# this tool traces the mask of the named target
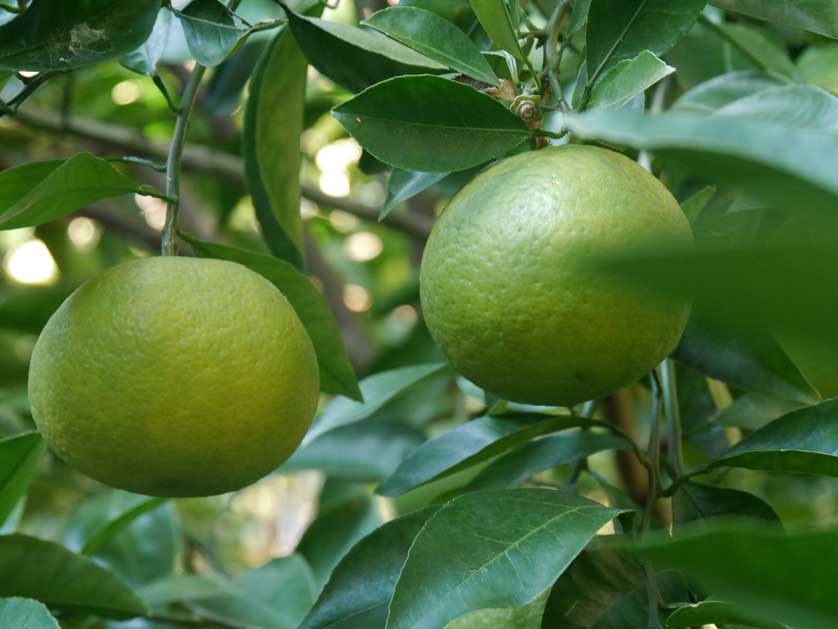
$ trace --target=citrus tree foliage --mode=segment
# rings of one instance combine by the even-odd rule
[[[8,0],[0,4],[0,246],[5,254],[0,301],[0,627],[157,628],[180,626],[334,629],[770,627],[784,629],[833,629],[838,618],[838,484],[838,278],[838,8],[833,0],[318,0],[163,0]],[[82,281],[122,261],[157,252],[161,227],[164,252],[235,261],[260,274],[286,295],[313,344],[320,372],[321,408],[300,448],[284,465],[252,487],[218,498],[173,500],[108,489],[71,470],[48,450],[33,425],[25,388],[32,342],[58,306]],[[512,155],[580,142],[618,150],[651,171],[676,197],[696,236],[694,252],[627,242],[603,263],[618,290],[692,301],[690,320],[671,357],[630,387],[571,408],[533,407],[502,400],[456,374],[430,338],[419,313],[418,261],[438,208],[487,166]]]

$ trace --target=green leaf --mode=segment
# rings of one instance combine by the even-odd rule
[[[458,25],[464,31],[468,30],[475,22],[475,17],[472,11],[468,0],[399,0],[399,6],[407,6],[420,8],[432,12],[441,17],[449,21]]]
[[[319,71],[339,85],[353,92],[359,92],[374,84],[396,76],[446,70],[445,66],[407,47],[388,38],[360,28],[339,23],[300,16],[286,9],[291,29],[300,47],[310,63]]]
[[[463,31],[449,21],[423,9],[411,7],[395,7],[378,11],[363,23],[406,45],[429,58],[472,78],[493,85],[499,85],[500,81],[478,48]]]
[[[379,481],[390,475],[407,456],[425,441],[425,434],[414,428],[400,423],[380,421],[355,423],[329,431],[296,451],[280,469],[281,473],[298,470],[317,469],[331,477],[365,481]]]
[[[60,3],[49,0],[33,0],[24,13],[0,27],[0,67],[14,70],[37,71],[62,70],[91,64],[118,57],[135,49],[145,41],[152,31],[160,6],[160,0],[115,0],[107,2],[83,0],[64,0]]]
[[[830,43],[825,45],[809,46],[797,60],[798,69],[801,76],[806,82],[816,85],[834,94],[838,94],[838,43]]]
[[[297,550],[310,564],[318,591],[324,587],[334,569],[350,549],[361,539],[377,528],[381,523],[381,518],[375,503],[369,495],[364,494],[354,497],[320,513],[306,531],[299,543]]]
[[[0,599],[0,627],[27,629],[59,629],[58,623],[43,604],[34,600],[15,597]]]
[[[79,153],[65,161],[34,162],[8,169],[0,173],[0,229],[4,230],[43,224],[64,216],[95,201],[128,193],[146,194],[151,190],[118,171],[108,162],[89,153]]]
[[[388,606],[409,550],[416,536],[429,517],[437,511],[438,507],[430,507],[389,521],[362,539],[346,554],[333,571],[329,580],[310,613],[302,624],[300,629],[383,629],[386,625]]]
[[[711,467],[723,465],[770,471],[838,476],[838,399],[831,399],[816,405],[793,411],[749,435],[711,463]]]
[[[154,75],[157,69],[157,65],[168,43],[171,26],[172,14],[168,9],[161,9],[158,13],[153,29],[147,40],[136,49],[122,56],[119,60],[121,65],[138,73],[150,76]]]
[[[643,93],[650,87],[667,76],[675,72],[675,68],[671,67],[649,51],[644,51],[634,58],[622,60],[602,75],[593,87],[588,108],[610,110],[620,109],[626,106],[637,96]]]
[[[255,627],[262,629],[296,629],[314,601],[315,593],[313,578],[308,565],[302,557],[296,554],[270,561],[266,564],[232,579],[216,579],[220,591],[218,595],[208,597],[202,596],[188,605],[203,616],[236,626]]]
[[[838,199],[838,179],[834,174],[838,168],[838,137],[780,124],[731,116],[704,116],[670,113],[653,116],[631,111],[591,112],[586,114],[565,116],[564,123],[574,133],[584,138],[601,140],[653,152],[662,158],[681,164],[693,174],[702,175],[765,200],[772,207],[783,206],[808,210],[820,208],[833,212]]]
[[[0,582],[0,596],[33,598],[51,607],[74,612],[90,613],[110,618],[127,618],[147,613],[144,603],[119,577],[85,557],[74,554],[58,544],[23,535],[16,534],[0,536],[0,575],[4,575]]]
[[[145,514],[165,504],[167,500],[163,498],[151,498],[139,497],[135,505],[128,508],[111,520],[105,523],[88,537],[81,549],[81,553],[88,556],[93,555],[103,546],[128,527],[135,520]]]
[[[792,85],[769,87],[755,94],[747,95],[721,107],[714,115],[737,116],[784,124],[795,128],[822,131],[838,134],[838,97],[814,86]]]
[[[838,546],[835,541],[838,530],[834,527],[783,534],[772,527],[734,526],[728,523],[723,525],[693,527],[689,529],[675,529],[674,537],[659,535],[651,536],[636,544],[633,552],[658,564],[684,571],[719,598],[744,607],[756,619],[764,623],[780,622],[790,626],[811,629],[832,629],[838,614],[838,602],[830,585],[838,580]]]
[[[497,416],[486,416],[471,420],[428,441],[411,454],[377,490],[380,495],[398,496],[411,489],[450,475],[520,446],[539,436],[571,428],[583,426],[597,426],[599,421],[569,416],[523,415]]]
[[[453,499],[428,520],[411,547],[391,600],[387,625],[387,629],[440,629],[452,620],[477,609],[518,607],[532,601],[550,587],[602,526],[619,513],[583,498],[545,489],[517,489],[500,491],[473,492]]]
[[[444,629],[541,629],[544,610],[550,592],[548,590],[532,601],[520,607],[493,609],[482,609],[467,613],[446,625]]]
[[[209,67],[218,65],[229,55],[245,32],[242,28],[236,26],[235,22],[223,3],[218,0],[194,0],[181,12],[177,14],[181,22],[188,47],[197,62],[202,65]]]
[[[394,168],[388,180],[387,199],[379,214],[379,220],[383,220],[391,212],[402,204],[445,178],[450,173],[442,172],[423,172],[407,171]]]
[[[828,36],[834,38],[838,38],[838,13],[833,0],[711,0],[711,3],[724,9],[776,23],[784,27],[794,27]]]
[[[761,499],[747,492],[691,482],[683,484],[673,499],[673,518],[677,524],[717,517],[748,517],[755,518],[769,522],[779,524],[780,519],[772,507]]]
[[[519,60],[524,62],[525,56],[519,45],[517,35],[513,26],[509,11],[504,0],[470,0],[471,7],[486,32],[492,40],[495,46],[511,54]]]
[[[448,369],[446,364],[433,363],[399,368],[375,374],[364,379],[360,384],[363,402],[354,401],[344,397],[334,399],[324,411],[316,417],[303,442],[306,445],[330,430],[360,421],[373,415],[389,402],[412,387],[434,376],[442,373]]]
[[[587,24],[591,3],[592,0],[578,0],[574,3],[569,22],[567,27],[566,36],[571,37],[583,29]]]
[[[757,393],[744,393],[735,399],[731,405],[722,411],[713,419],[712,423],[727,427],[731,426],[751,430],[755,430],[780,417],[803,406],[800,402]]]
[[[774,622],[766,622],[762,619],[755,618],[749,611],[737,605],[712,598],[697,603],[680,605],[667,617],[666,624],[667,629],[686,628],[708,625],[734,624],[761,629],[789,629],[787,625]]]
[[[692,88],[676,100],[670,111],[684,113],[711,114],[725,106],[742,98],[755,95],[769,88],[779,86],[777,80],[760,73],[742,70],[719,75]]]
[[[348,396],[358,401],[362,398],[352,367],[349,362],[337,324],[323,297],[308,277],[289,263],[276,258],[244,250],[184,237],[198,255],[233,261],[245,266],[266,278],[288,299],[304,326],[314,346],[319,366],[321,388],[326,392]]]
[[[64,532],[64,542],[71,550],[93,557],[132,584],[142,584],[152,582],[170,574],[174,571],[176,558],[181,549],[181,532],[176,512],[172,504],[165,499],[151,498],[117,490],[105,490],[94,495],[80,504],[69,517]]]
[[[784,46],[777,45],[761,31],[747,25],[732,23],[723,23],[718,25],[721,30],[760,60],[761,66],[788,77],[797,77],[797,69],[790,59]]]
[[[307,63],[296,42],[287,29],[283,29],[275,37],[259,61],[251,82],[242,135],[246,175],[257,217],[265,240],[273,254],[301,268],[303,261],[303,228],[299,210],[300,198],[300,172],[301,160],[300,139],[303,127]]]
[[[628,444],[621,438],[608,433],[604,434],[590,431],[574,431],[545,437],[528,443],[501,457],[484,468],[467,486],[467,490],[511,488],[517,486],[535,473],[555,467],[605,450],[626,448]]]
[[[208,598],[218,595],[222,592],[222,582],[217,579],[211,579],[205,576],[190,574],[174,574],[154,581],[140,588],[139,592],[143,600],[153,609],[163,607],[169,604]]]
[[[633,58],[647,50],[657,55],[661,55],[674,45],[691,28],[705,4],[706,0],[597,0],[591,4],[588,16],[587,55],[586,59],[591,84],[595,83],[605,70],[623,60]]]
[[[699,311],[695,311],[672,355],[679,361],[717,379],[734,384],[746,390],[769,394],[810,404],[818,399],[818,395],[785,351],[769,333],[756,329],[730,328],[711,320]]]
[[[531,134],[522,121],[499,102],[467,85],[431,75],[399,77],[377,84],[335,108],[333,114],[345,129],[367,150],[380,160],[400,169],[432,172],[464,170],[500,156],[518,146]]]
[[[710,202],[717,191],[717,188],[713,186],[706,186],[681,203],[682,210],[691,223],[695,222]]]
[[[6,438],[0,441],[0,526],[4,523],[25,493],[30,480],[34,473],[41,456],[45,448],[43,441],[38,433],[33,432]]]
[[[636,629],[655,626],[649,624],[648,597],[643,566],[627,553],[616,551],[598,544],[593,544],[580,554],[553,586],[544,615],[543,627],[558,627],[570,629]],[[690,594],[683,580],[670,573],[660,572],[654,578],[664,600],[683,600]]]

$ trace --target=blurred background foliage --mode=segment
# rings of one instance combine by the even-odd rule
[[[465,181],[452,175],[408,201],[380,223],[375,218],[387,199],[387,167],[363,152],[328,112],[349,95],[310,68],[302,144],[307,272],[328,299],[368,399],[365,419],[309,444],[279,472],[234,495],[147,504],[139,497],[108,489],[75,473],[51,456],[46,456],[28,494],[4,527],[76,546],[101,524],[139,505],[147,511],[95,552],[95,556],[138,587],[171,574],[217,572],[231,577],[297,550],[310,562],[316,592],[341,555],[359,538],[398,513],[419,507],[466,484],[481,470],[479,466],[391,499],[372,495],[373,488],[425,439],[461,423],[496,402],[445,369],[434,369],[374,408],[375,374],[403,367],[444,362],[422,322],[418,299],[418,270],[424,239],[446,199]],[[0,438],[33,428],[26,397],[27,362],[38,332],[63,298],[89,277],[126,259],[156,254],[166,206],[157,198],[134,196],[97,203],[69,217],[39,227],[0,232]],[[164,150],[176,119],[153,81],[108,61],[53,80],[22,106],[19,117],[0,119],[0,170],[36,160],[63,158],[85,149],[101,156],[131,155],[153,142]],[[197,237],[265,252],[239,160],[246,83],[270,35],[262,32],[209,74],[196,103],[183,179],[182,226]],[[699,465],[740,437],[801,404],[793,400],[740,390],[678,364],[679,400],[688,440],[688,465]],[[762,497],[789,523],[830,518],[838,511],[838,481],[732,470],[721,480]],[[773,55],[796,67],[805,80],[838,94],[838,45],[818,36],[739,17],[734,26]],[[665,56],[678,71],[665,96],[668,105],[694,86],[730,71],[753,69],[747,58],[699,24]],[[739,213],[733,226],[728,209],[744,199],[729,190],[711,190],[695,229],[699,239],[725,238],[757,230],[769,212]],[[599,417],[620,406],[626,429],[644,441],[650,389],[642,382],[596,408]],[[819,348],[797,345],[787,350],[825,397],[838,394],[838,369],[832,355],[818,356]],[[172,93],[179,93],[192,62],[176,20],[161,65],[161,77]],[[606,485],[583,478],[582,493],[602,494],[604,486],[632,483],[624,461],[608,452],[590,458],[590,465]],[[368,0],[342,0],[338,9],[325,11],[326,19],[354,23],[387,3]],[[702,191],[705,183],[668,168],[660,175],[682,202]],[[244,0],[238,13],[252,22],[280,16],[276,4],[267,0]],[[581,58],[573,49],[564,57],[562,77],[575,77]],[[163,175],[127,165],[137,179],[162,187]],[[570,464],[544,472],[537,478],[564,481],[574,472]],[[8,75],[0,97],[7,98],[22,86]],[[464,2],[436,3],[453,20]]]

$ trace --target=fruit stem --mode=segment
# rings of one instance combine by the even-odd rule
[[[645,531],[650,527],[659,493],[660,461],[660,432],[659,419],[661,407],[661,392],[662,388],[656,372],[652,370],[651,377],[651,389],[652,393],[651,406],[651,421],[649,441],[646,456],[648,462],[649,482],[649,489],[644,511],[640,526],[641,533]]]
[[[683,446],[683,431],[680,413],[677,389],[677,380],[674,363],[669,359],[665,359],[658,368],[663,391],[663,408],[668,427],[668,441],[669,461],[676,475],[680,476],[684,469]]]
[[[187,129],[199,86],[206,70],[204,66],[197,64],[191,73],[184,89],[166,164],[166,193],[171,199],[167,204],[166,219],[162,233],[161,248],[161,254],[171,256],[177,254],[176,236],[179,213],[179,191],[181,164]]]

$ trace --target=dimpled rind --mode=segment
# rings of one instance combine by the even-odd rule
[[[67,464],[104,483],[136,493],[159,496],[207,496],[239,489],[266,475],[288,458],[299,445],[315,412],[319,393],[318,367],[313,347],[292,306],[272,284],[247,268],[229,261],[167,257],[139,259],[114,267],[83,285],[62,304],[46,325],[33,351],[29,376],[29,394],[34,420],[50,448]]]
[[[423,256],[420,279],[422,309],[431,334],[458,371],[484,389],[510,401],[548,405],[569,405],[601,397],[639,379],[668,355],[682,335],[691,305],[682,299],[651,295],[639,299],[637,291],[622,290],[612,277],[580,271],[580,260],[628,245],[659,241],[670,246],[694,247],[691,229],[676,200],[658,180],[624,155],[597,147],[571,145],[525,153],[506,159],[477,176],[454,196],[434,227]]]

